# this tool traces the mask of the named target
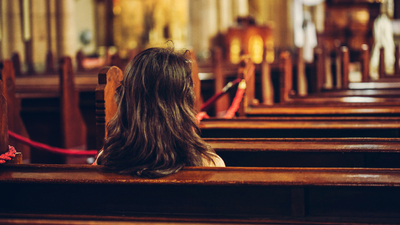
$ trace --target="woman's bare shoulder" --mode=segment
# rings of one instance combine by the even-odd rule
[[[220,156],[213,152],[210,152],[210,155],[214,163],[208,159],[204,157],[203,160],[203,166],[208,167],[226,167],[226,166],[223,160]]]

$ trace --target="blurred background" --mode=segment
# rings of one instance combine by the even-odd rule
[[[232,38],[235,28],[252,25],[268,30],[260,35],[261,39],[253,38],[252,45],[260,45],[269,48],[269,61],[273,61],[281,50],[293,50],[297,47],[323,45],[329,49],[333,49],[336,40],[354,50],[360,49],[363,43],[373,46],[373,22],[382,13],[386,13],[393,22],[393,29],[396,43],[400,30],[397,20],[400,16],[400,2],[396,0],[199,0],[1,0],[1,10],[0,39],[1,43],[0,58],[10,58],[15,53],[19,54],[23,73],[29,70],[39,73],[45,71],[47,58],[50,53],[54,59],[65,55],[76,57],[78,50],[93,60],[85,60],[84,67],[96,67],[105,63],[107,54],[117,54],[123,59],[128,59],[141,49],[164,44],[168,40],[172,40],[176,48],[188,48],[195,51],[199,61],[210,59],[210,50],[216,46],[223,47],[225,56],[244,49],[241,43]],[[230,60],[235,60],[233,55]]]

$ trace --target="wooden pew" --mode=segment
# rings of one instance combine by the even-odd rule
[[[282,111],[291,112],[283,114],[300,115],[305,115],[320,114],[342,116],[365,116],[378,115],[397,116],[399,112],[398,101],[400,100],[396,97],[372,97],[368,96],[326,97],[311,97],[307,96],[303,98],[293,98],[291,93],[292,91],[292,65],[289,53],[283,53],[281,56],[281,63],[282,73],[280,85],[280,94],[281,104],[273,106],[267,106],[260,104],[256,104],[248,105],[248,107],[244,104],[246,115],[251,116],[268,116],[279,115]],[[249,92],[254,92],[250,88]],[[386,110],[386,114],[382,112]],[[251,102],[249,99],[247,102]]]
[[[400,169],[301,168],[216,168],[188,167],[177,173],[160,179],[145,179],[124,175],[100,172],[101,166],[67,165],[8,165],[1,168],[0,175],[0,184],[4,193],[18,193],[18,195],[4,195],[3,201],[10,204],[0,204],[0,217],[9,221],[17,221],[24,218],[28,219],[87,220],[170,222],[239,223],[243,224],[256,223],[270,224],[283,223],[310,224],[334,223],[338,224],[359,223],[400,223]]]
[[[85,149],[87,141],[87,129],[79,108],[79,104],[78,93],[75,88],[74,79],[74,73],[72,69],[71,59],[68,57],[63,57],[60,61],[59,75],[39,75],[28,77],[21,77],[16,79],[16,88],[15,93],[16,99],[22,101],[21,115],[25,120],[25,124],[33,140],[59,147]],[[39,162],[47,162],[55,160],[59,162],[65,162],[64,158],[57,155],[52,156],[37,152],[38,154],[34,157],[34,161],[39,160]],[[68,161],[72,160],[75,157],[67,157]],[[42,81],[44,85],[39,85]]]
[[[103,141],[107,134],[106,125],[111,118],[113,117],[117,110],[117,106],[114,99],[115,94],[116,90],[120,85],[123,78],[123,73],[118,67],[114,66],[112,67],[106,67],[99,71],[98,78],[98,85],[95,90],[96,102],[96,137],[97,149],[100,150],[103,146]]]
[[[203,138],[216,152],[224,161],[227,166],[264,167],[353,167],[376,168],[400,168],[400,138]]]
[[[1,77],[3,81],[3,85],[4,95],[7,101],[8,121],[8,130],[23,136],[25,137],[29,137],[28,133],[25,127],[20,115],[21,107],[21,100],[16,97],[15,76],[14,66],[10,60],[3,60],[2,63],[1,73],[0,77]],[[24,155],[25,163],[30,162],[30,147],[22,144],[13,140],[9,140],[9,144],[13,146],[20,152]]]
[[[3,82],[4,81],[0,80],[0,154],[6,153],[9,149],[9,144],[8,133],[8,121],[9,123],[8,117],[8,113],[7,100],[5,96],[4,95],[6,92],[3,87]],[[22,153],[20,152],[15,152],[15,157],[10,160],[5,163],[9,164],[21,164],[22,162]]]
[[[216,118],[205,119],[200,122],[201,136],[204,138],[210,138],[214,137],[223,138],[280,138],[297,137],[301,138],[310,137],[399,137],[400,121],[400,117],[349,117],[303,116],[305,117],[298,116],[294,117],[289,115],[277,117],[276,116],[266,117],[243,118],[225,119],[214,119]],[[296,110],[296,108],[292,108],[289,110]],[[358,110],[363,111],[363,109]]]
[[[3,94],[3,83],[1,79],[0,82],[0,129],[0,154],[2,154],[8,151],[8,133],[7,135],[8,127],[8,120],[7,101]]]

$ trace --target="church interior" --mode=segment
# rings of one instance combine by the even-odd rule
[[[0,188],[3,192],[0,208],[0,224],[400,224],[400,0],[0,0]],[[103,151],[110,121],[119,110],[116,101],[122,78],[129,73],[131,61],[143,51],[152,47],[172,48],[176,51],[188,51],[186,55],[191,65],[195,109],[200,138],[224,161],[226,168],[186,166],[176,173],[158,178],[142,178],[119,173],[111,173],[96,163],[96,157]]]

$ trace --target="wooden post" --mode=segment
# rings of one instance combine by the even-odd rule
[[[214,68],[214,80],[215,84],[214,85],[214,89],[215,93],[217,93],[221,91],[225,85],[225,75],[223,71],[223,59],[222,52],[221,48],[217,47],[214,50],[213,58]],[[229,96],[225,95],[216,101],[215,108],[215,112],[217,117],[225,113],[229,106]]]
[[[399,63],[400,57],[400,50],[399,45],[396,45],[395,50],[395,56],[394,71],[394,76],[400,76],[400,67]]]
[[[293,74],[292,67],[292,61],[289,52],[286,51],[281,53],[280,58],[280,102],[281,104],[287,102],[290,98],[290,94],[292,91],[292,79]]]
[[[385,66],[385,62],[384,49],[382,46],[380,49],[379,61],[378,74],[378,79],[381,78],[385,77],[386,75]]]
[[[192,70],[193,90],[195,94],[196,98],[195,105],[195,110],[198,112],[200,112],[201,107],[202,103],[201,92],[201,82],[199,78],[198,71],[199,71],[196,54],[195,54],[194,50],[191,50],[190,53],[191,53],[192,69]]]
[[[28,133],[20,116],[21,106],[21,100],[16,97],[15,73],[12,62],[9,60],[3,60],[3,67],[1,72],[1,76],[3,81],[3,94],[6,99],[7,103],[8,119],[8,130],[12,131],[15,133],[25,137],[29,137]],[[30,160],[30,147],[21,143],[11,139],[8,143],[13,146],[20,152],[24,155],[25,161],[27,164]]]
[[[367,44],[363,44],[361,48],[362,48],[362,52],[361,57],[362,63],[361,61],[362,66],[361,71],[362,69],[362,82],[366,82],[370,80],[369,76],[370,58],[369,49]]]
[[[306,76],[305,71],[305,65],[303,57],[303,50],[302,48],[298,48],[297,67],[297,92],[298,96],[306,96],[308,92],[308,85]]]
[[[8,128],[7,109],[7,105],[6,100],[3,94],[3,82],[0,80],[0,126],[0,154],[4,153],[8,151]]]
[[[341,67],[342,69],[341,62],[342,64],[341,55],[341,51],[340,47],[341,45],[339,40],[335,40],[334,43],[335,47],[335,51],[336,71],[336,89],[341,89],[342,87],[342,74]]]
[[[63,146],[66,148],[86,148],[86,143],[87,129],[81,114],[79,107],[79,99],[78,93],[75,89],[74,76],[71,59],[70,57],[62,57],[60,61],[60,87],[61,113],[62,134]]]
[[[14,70],[16,76],[20,76],[22,75],[21,68],[21,64],[20,57],[19,53],[15,52],[13,54],[12,52],[11,59]]]
[[[310,84],[311,82],[310,92],[315,93],[316,93],[320,92],[323,86],[324,76],[325,76],[324,69],[324,64],[323,53],[322,49],[317,47],[317,48],[314,49],[314,58],[312,76],[310,77],[311,81]]]
[[[96,105],[96,133],[97,149],[98,151],[102,149],[104,142],[104,138],[107,136],[106,125],[111,119],[115,114],[117,110],[117,106],[115,100],[115,94],[116,90],[120,85],[123,78],[123,74],[121,70],[117,67],[113,66],[114,67],[105,67],[101,69],[98,75],[98,84],[95,91]]]
[[[328,43],[326,42],[325,42],[323,50],[324,57],[325,75],[325,81],[324,88],[327,89],[332,89],[333,87],[333,82],[332,65],[331,50],[327,47]]]
[[[347,47],[346,46],[342,46],[341,49],[341,69],[342,79],[341,88],[344,89],[348,89],[349,81],[349,52]]]
[[[264,52],[263,61],[261,65],[261,78],[262,94],[262,98],[263,104],[268,105],[273,105],[274,103],[274,90],[271,75],[271,71],[270,66],[266,59],[266,49],[264,49]]]

